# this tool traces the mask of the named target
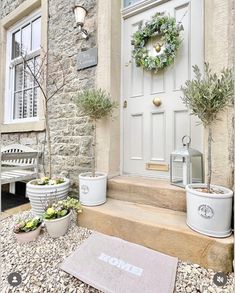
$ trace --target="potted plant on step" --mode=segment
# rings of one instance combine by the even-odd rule
[[[59,201],[54,203],[50,205],[45,209],[45,213],[43,215],[45,225],[47,230],[49,234],[52,238],[56,238],[62,236],[67,232],[69,225],[71,217],[71,216],[73,210],[77,212],[78,213],[82,212],[81,206],[78,200],[77,199],[68,197],[66,200]]]
[[[15,236],[18,243],[25,243],[30,242],[36,240],[40,233],[41,229],[42,219],[39,217],[34,217],[36,218],[31,218],[27,220],[19,220],[18,223],[14,226],[13,231]]]
[[[104,91],[100,89],[97,90],[93,89],[79,93],[76,99],[76,103],[81,115],[88,116],[91,120],[93,131],[92,156],[92,168],[91,172],[83,173],[79,175],[79,188],[80,200],[81,204],[88,206],[94,206],[102,204],[106,201],[107,177],[106,173],[96,171],[96,125],[97,121],[112,114],[113,110],[117,107],[117,103],[112,101],[109,95]]]
[[[191,113],[199,118],[207,132],[207,178],[207,184],[190,184],[186,186],[187,200],[187,223],[189,227],[196,231],[209,236],[216,237],[228,237],[231,233],[231,220],[232,212],[233,192],[229,189],[221,186],[211,185],[212,169],[212,139],[213,135],[212,130],[212,126],[218,118],[218,114],[224,109],[231,104],[234,92],[234,84],[231,70],[225,68],[221,73],[219,77],[216,73],[212,73],[208,63],[205,63],[205,73],[203,77],[197,65],[193,67],[195,77],[192,81],[188,80],[182,89],[184,94],[182,100],[191,111]]]

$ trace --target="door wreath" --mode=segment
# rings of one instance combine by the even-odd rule
[[[180,31],[184,29],[181,23],[176,24],[176,18],[158,13],[153,16],[151,21],[148,22],[142,27],[133,34],[131,43],[134,47],[132,53],[132,55],[135,60],[137,67],[142,67],[147,70],[152,70],[156,72],[172,64],[175,60],[176,54],[182,43],[182,40],[180,36]],[[149,41],[153,42],[151,48],[147,47]]]

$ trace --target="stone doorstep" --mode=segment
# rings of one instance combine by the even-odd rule
[[[151,206],[112,199],[109,199],[104,205],[93,207],[87,207],[83,206],[83,213],[78,215],[78,225],[84,227],[106,234],[116,236],[128,241],[139,244],[144,246],[169,255],[177,257],[182,260],[198,264],[206,268],[210,268],[219,271],[232,272],[233,248],[233,236],[222,239],[208,237],[195,232],[186,226],[186,214],[182,212],[165,209]]]
[[[186,210],[186,194],[184,189],[172,185],[167,181],[137,177],[119,176],[108,180],[108,197],[119,200],[132,202],[145,204],[147,205],[156,206],[173,210],[185,212]]]

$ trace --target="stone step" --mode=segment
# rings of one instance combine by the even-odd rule
[[[186,211],[186,194],[184,189],[172,185],[166,181],[146,178],[138,177],[119,176],[108,180],[108,197],[119,200],[132,202],[145,204],[178,211]]]
[[[211,238],[192,231],[186,224],[186,215],[184,212],[174,211],[157,207],[112,199],[108,199],[104,205],[93,207],[87,207],[83,206],[83,213],[79,214],[78,219],[79,226],[85,227],[106,234],[115,236],[131,242],[136,243],[166,254],[177,257],[182,260],[198,264],[204,267],[213,269],[216,271],[223,271],[225,272],[232,271],[233,249],[233,236],[223,239]]]

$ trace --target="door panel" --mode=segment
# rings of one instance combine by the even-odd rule
[[[123,172],[126,174],[133,174],[161,178],[169,178],[169,172],[165,171],[153,171],[146,168],[147,163],[154,163],[169,166],[170,153],[175,149],[181,147],[181,139],[185,134],[192,136],[192,147],[202,150],[202,128],[196,125],[197,120],[188,113],[180,98],[182,94],[181,87],[187,79],[190,79],[192,75],[192,65],[196,64],[201,68],[203,64],[203,0],[173,0],[159,4],[157,2],[155,7],[144,11],[124,19],[123,24],[123,77],[122,84],[123,100],[127,100],[127,107],[123,109]],[[135,62],[131,56],[132,47],[131,44],[131,38],[133,34],[143,22],[150,19],[157,12],[164,12],[175,17],[178,23],[181,20],[185,30],[182,32],[183,44],[177,55],[174,65],[156,74],[136,67]],[[153,100],[156,96],[161,99],[161,104],[158,108],[153,104]],[[166,170],[169,168],[162,168]]]

